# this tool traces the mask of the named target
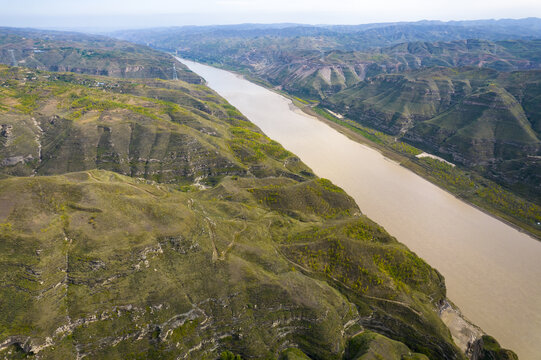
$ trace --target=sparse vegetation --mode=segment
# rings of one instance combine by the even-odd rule
[[[0,237],[1,303],[8,305],[0,313],[0,341],[10,340],[12,357],[37,352],[42,359],[71,358],[76,353],[95,358],[155,359],[160,358],[270,358],[303,359],[302,354],[316,354],[323,359],[337,358],[358,325],[344,332],[345,323],[367,317],[367,310],[393,318],[385,324],[405,336],[399,340],[428,354],[440,353],[462,358],[440,319],[435,317],[436,299],[444,296],[442,280],[432,268],[417,259],[378,226],[361,215],[353,199],[327,179],[317,179],[301,161],[265,135],[225,101],[203,86],[155,80],[127,80],[70,74],[64,75],[35,71],[32,80],[23,85],[24,70],[2,68],[7,114],[9,144],[2,148],[1,159],[31,153],[34,158],[0,168],[8,176],[0,180]],[[31,83],[35,98],[21,109],[16,95]],[[285,340],[299,351],[278,352]],[[415,331],[401,329],[404,323],[416,323]],[[380,266],[372,260],[377,253],[386,262]],[[403,307],[416,309],[404,320]],[[377,328],[380,324],[362,323],[362,327]],[[427,334],[438,340],[425,341]]]
[[[184,67],[176,73],[190,82],[149,79],[130,80],[97,76],[52,73],[0,66],[2,119],[0,199],[0,341],[5,358],[58,359],[80,357],[104,359],[233,359],[338,359],[352,350],[351,359],[366,354],[379,358],[465,359],[436,313],[446,293],[442,276],[361,213],[352,198],[328,180],[316,178],[300,160],[264,135],[237,110],[205,86]],[[120,63],[122,77],[168,77],[159,72],[176,63],[149,49],[96,37],[83,38],[83,46],[68,35],[59,36],[55,43],[38,31],[22,30],[0,38],[0,45],[33,46],[58,55],[58,60],[44,67],[51,54],[27,57],[33,67],[106,75]],[[382,133],[358,128],[364,136],[386,145],[397,141]],[[323,73],[310,78],[319,93],[326,92]],[[403,143],[397,150],[415,156],[415,148]],[[338,72],[331,72],[332,81],[342,82]],[[351,84],[352,73],[342,81]]]

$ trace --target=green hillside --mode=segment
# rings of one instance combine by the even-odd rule
[[[339,359],[348,337],[365,328],[372,328],[434,358],[461,358],[435,309],[445,293],[441,277],[376,225],[359,215],[352,216],[358,209],[349,197],[319,181],[298,182],[284,178],[253,179],[249,178],[225,179],[214,189],[184,193],[171,186],[150,184],[103,170],[92,170],[53,177],[13,178],[1,181],[1,197],[5,205],[2,228],[2,303],[7,305],[0,315],[1,338],[11,344],[11,353],[37,353],[42,358],[70,358],[83,355],[94,358],[175,358],[186,355],[192,359],[213,358],[227,349],[246,357],[264,358],[278,355],[285,346],[295,346],[314,358]]]
[[[439,154],[458,164],[472,168],[489,177],[528,196],[536,202],[540,202],[541,166],[539,159],[541,152],[541,134],[539,130],[539,111],[538,106],[541,87],[541,71],[502,73],[486,69],[463,68],[459,69],[430,68],[397,75],[381,75],[347,89],[330,97],[323,102],[325,106],[354,120],[402,138],[431,152]]]
[[[248,359],[298,358],[329,359],[358,359],[367,354],[390,354],[388,358],[464,359],[464,355],[456,346],[437,313],[446,296],[443,277],[360,212],[353,199],[327,180],[317,178],[299,159],[262,134],[260,130],[207,87],[179,81],[121,79],[46,72],[0,66],[2,137],[0,196],[0,274],[0,346],[3,358],[67,359],[85,357],[95,359],[206,359],[227,358],[236,354]]]

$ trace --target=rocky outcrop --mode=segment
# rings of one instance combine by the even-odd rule
[[[512,351],[507,349],[502,349],[497,341],[493,338],[489,336],[485,335],[475,342],[474,342],[468,351],[471,360],[518,360],[518,356]]]

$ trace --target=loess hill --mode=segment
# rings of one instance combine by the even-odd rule
[[[523,194],[537,203],[541,203],[541,112],[539,106],[541,95],[541,71],[529,71],[502,73],[488,69],[465,68],[453,69],[435,67],[394,75],[381,75],[342,91],[324,100],[323,105],[356,121],[384,131],[413,143],[430,152],[440,154],[454,162],[475,169],[480,173]]]
[[[58,71],[65,71],[95,75],[101,75],[128,78],[146,78],[179,79],[192,83],[201,83],[201,78],[192,72],[185,66],[168,55],[145,46],[100,36],[76,33],[0,27],[0,63],[15,66],[22,66],[41,70]]]
[[[388,23],[351,26],[305,26],[292,24],[276,25],[244,25],[166,28],[115,32],[113,36],[168,51],[178,51],[181,56],[246,73],[296,95],[306,98],[321,99],[378,74],[403,72],[408,70],[436,66],[454,67],[469,66],[486,67],[502,71],[541,69],[540,49],[541,45],[541,18],[515,20],[448,22],[425,21],[410,23]]]
[[[110,359],[214,359],[238,354],[247,359],[465,359],[439,316],[440,307],[446,302],[443,276],[363,215],[350,197],[327,180],[317,178],[299,159],[271,140],[208,87],[179,81],[121,79],[47,72],[4,66],[0,67],[0,171],[0,277],[0,356],[9,359],[71,359],[75,358]],[[471,351],[515,357],[506,350],[490,350],[480,338]]]

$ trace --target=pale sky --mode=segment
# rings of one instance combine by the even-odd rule
[[[468,20],[472,19],[541,17],[541,0],[350,0],[128,0],[0,0],[0,26],[67,27],[85,27],[130,28],[160,26],[204,25],[217,24],[291,22],[309,24],[356,24],[376,22],[430,20]]]

